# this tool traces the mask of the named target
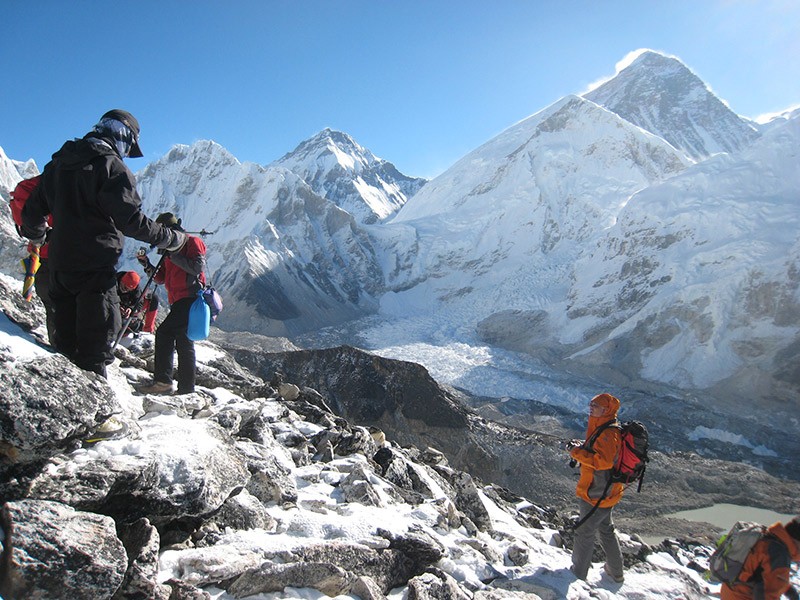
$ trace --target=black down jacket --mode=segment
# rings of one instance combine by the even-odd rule
[[[175,234],[170,229],[149,219],[141,210],[141,200],[135,188],[134,176],[111,146],[102,140],[88,137],[66,142],[45,167],[39,185],[28,199],[22,213],[22,234],[31,239],[41,238],[46,230],[45,216],[53,215],[53,228],[49,235],[49,262],[51,269],[65,271],[86,271],[115,266],[123,248],[124,237],[130,237],[161,248],[169,246]]]

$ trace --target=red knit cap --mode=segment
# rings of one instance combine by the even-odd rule
[[[125,290],[133,290],[137,288],[139,284],[140,280],[139,276],[136,272],[132,271],[128,271],[121,277],[120,282]]]

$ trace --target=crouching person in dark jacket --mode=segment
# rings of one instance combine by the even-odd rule
[[[195,392],[196,362],[194,343],[187,335],[190,308],[197,297],[197,292],[205,287],[206,280],[204,272],[206,248],[204,242],[199,238],[189,235],[186,242],[179,251],[167,252],[162,265],[155,274],[154,281],[165,286],[170,306],[168,315],[155,331],[154,380],[152,384],[139,389],[142,393],[167,394],[173,392],[173,364],[175,352],[178,358],[177,381],[177,394],[183,394]],[[171,213],[163,213],[155,220],[177,231],[183,232],[180,220]],[[137,256],[147,273],[151,274],[155,268],[150,263],[146,256]]]
[[[106,376],[106,365],[113,361],[112,346],[121,324],[121,319],[115,270],[126,236],[173,252],[183,247],[187,236],[151,220],[141,211],[141,200],[136,190],[134,176],[122,160],[127,157],[141,157],[138,122],[129,112],[113,109],[103,115],[94,129],[81,139],[67,141],[44,168],[40,182],[25,204],[22,215],[22,234],[36,244],[49,239],[50,297],[52,301],[56,349],[82,368]],[[49,232],[45,218],[51,213],[54,226]]]

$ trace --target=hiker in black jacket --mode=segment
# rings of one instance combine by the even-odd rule
[[[45,167],[39,184],[26,203],[22,215],[22,234],[36,244],[49,240],[50,296],[53,303],[57,350],[83,369],[106,376],[106,365],[113,361],[112,346],[121,324],[115,269],[126,235],[170,252],[179,250],[187,240],[185,234],[156,223],[143,214],[133,175],[123,162],[124,157],[142,157],[138,141],[140,128],[136,119],[125,110],[111,110],[102,116],[98,124],[84,138],[67,141]],[[44,217],[52,213],[54,226],[49,231]]]

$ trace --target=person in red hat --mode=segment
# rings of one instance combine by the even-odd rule
[[[155,222],[143,214],[133,175],[123,161],[126,157],[141,157],[139,122],[127,111],[115,109],[104,114],[90,132],[80,139],[67,141],[44,168],[39,184],[31,194],[22,211],[21,233],[38,246],[49,240],[50,296],[52,301],[55,330],[55,348],[83,369],[106,376],[106,366],[114,360],[113,347],[121,322],[116,276],[116,265],[121,254],[125,236],[171,251],[178,251],[187,240],[185,234]],[[46,217],[51,214],[54,226],[49,230]]]
[[[140,276],[134,271],[122,271],[117,273],[118,289],[121,316],[123,320],[130,318],[122,339],[129,334],[136,334],[146,330],[148,322],[151,328],[148,332],[153,333],[153,328],[158,309],[158,303],[154,296],[143,296],[139,288]]]

